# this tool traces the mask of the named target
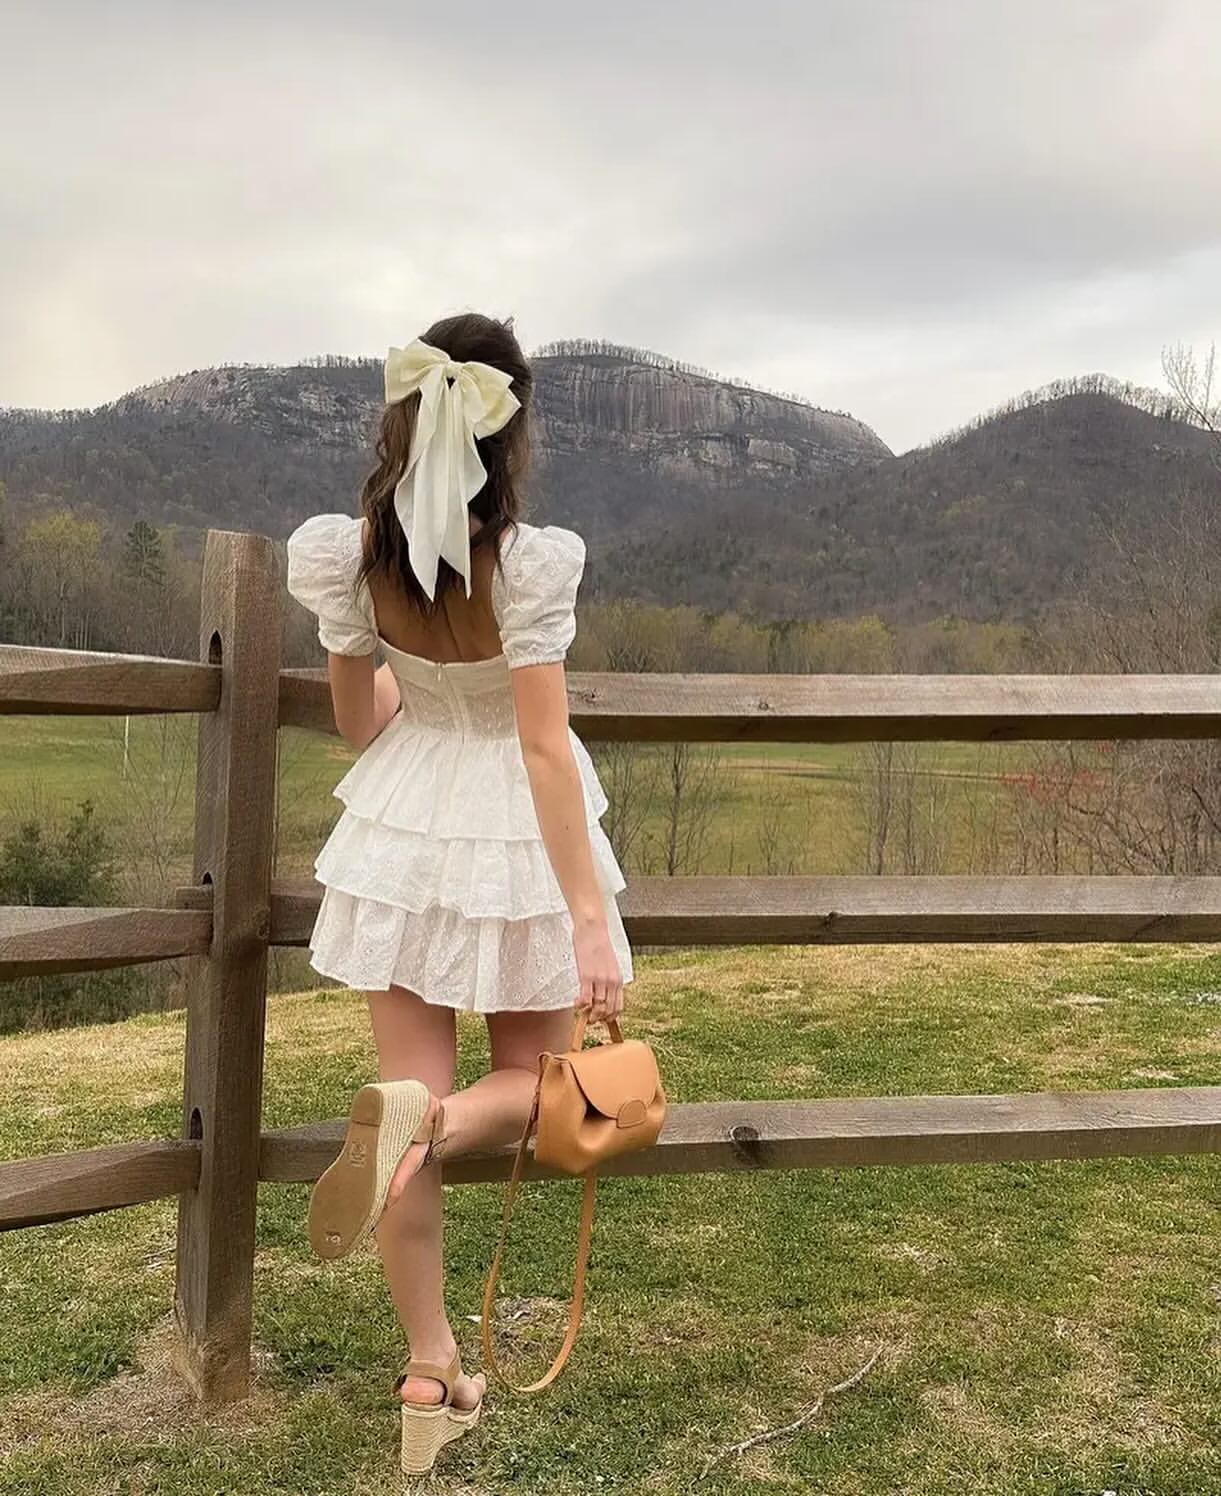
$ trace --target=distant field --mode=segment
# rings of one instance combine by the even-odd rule
[[[159,859],[189,876],[195,727],[193,718],[132,718],[125,750],[123,719],[11,717],[0,720],[0,828],[36,806],[51,815],[90,797],[107,825],[128,824],[133,857],[144,842],[141,827],[157,842]],[[863,751],[856,746],[718,745],[715,803],[694,871],[706,873],[846,873],[866,871],[861,831],[865,820],[860,794]],[[976,870],[983,860],[988,827],[1003,845],[1009,789],[999,776],[1022,768],[1024,748],[951,743],[920,746],[918,782],[945,797],[925,810],[946,840],[944,871]],[[277,864],[281,874],[304,874],[339,812],[331,790],[356,755],[338,740],[293,729],[282,731]],[[658,862],[666,833],[667,803],[664,789],[654,792],[643,817],[643,829],[626,859],[628,871],[666,871]]]

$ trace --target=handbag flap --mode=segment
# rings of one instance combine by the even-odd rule
[[[580,1089],[591,1106],[605,1117],[618,1118],[627,1103],[639,1103],[628,1113],[643,1112],[656,1098],[660,1083],[656,1058],[650,1046],[639,1039],[599,1044],[583,1050],[567,1052],[564,1057],[571,1067]]]

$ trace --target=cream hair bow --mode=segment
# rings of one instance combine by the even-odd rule
[[[385,400],[390,404],[419,391],[421,396],[408,462],[394,495],[395,510],[408,540],[412,568],[430,600],[434,598],[439,560],[444,559],[463,576],[468,598],[471,592],[470,541],[468,505],[486,482],[487,473],[474,443],[502,428],[521,406],[510,388],[512,376],[480,361],[456,362],[444,351],[417,339],[404,348],[390,347],[385,366]]]

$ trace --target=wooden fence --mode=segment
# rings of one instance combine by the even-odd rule
[[[206,541],[199,663],[16,647],[0,648],[0,713],[200,714],[193,881],[166,909],[0,908],[0,979],[190,957],[181,1136],[0,1164],[0,1228],[29,1226],[176,1195],[178,1201],[176,1307],[181,1371],[206,1402],[241,1397],[249,1380],[256,1194],[259,1181],[313,1181],[337,1153],[341,1122],[263,1132],[260,1118],[268,947],[306,945],[320,896],[319,886],[271,879],[277,726],[334,730],[325,672],[279,670],[280,572],[273,543],[261,536],[212,531]],[[1206,738],[1221,735],[1221,686],[1213,676],[984,677],[588,675],[570,675],[572,725],[585,740],[851,742],[855,741]],[[943,877],[633,878],[620,905],[633,942],[652,945],[960,941],[1221,941],[1221,877]],[[743,1169],[1048,1159],[1217,1151],[1221,1144],[1221,1086],[1117,1091],[674,1105],[657,1147],[619,1161],[616,1171],[651,1174]],[[460,1183],[505,1177],[507,1151],[445,1162],[446,1181]]]

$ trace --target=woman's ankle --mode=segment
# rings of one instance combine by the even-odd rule
[[[457,1355],[458,1347],[452,1333],[447,1339],[443,1338],[433,1342],[413,1342],[410,1346],[409,1355],[411,1360],[447,1367]]]

